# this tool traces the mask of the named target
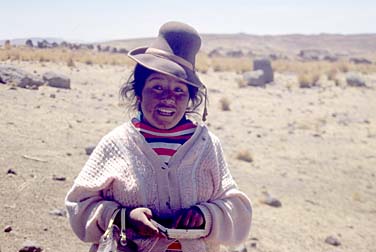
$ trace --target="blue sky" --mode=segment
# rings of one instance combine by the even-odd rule
[[[201,33],[237,33],[242,32],[250,34],[283,34],[300,33],[304,34],[335,33],[349,34],[358,33],[376,33],[376,1],[366,0],[325,0],[301,1],[283,0],[187,0],[183,1],[163,0],[146,1],[142,0],[62,0],[58,1],[36,0],[1,0],[0,7],[0,40],[33,37],[53,37],[91,42],[115,39],[121,39],[156,36],[159,26],[170,20],[176,20],[189,23]]]

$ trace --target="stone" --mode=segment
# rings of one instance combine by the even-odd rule
[[[12,227],[9,225],[4,228],[4,232],[8,233],[12,231]]]
[[[70,89],[70,79],[67,77],[61,74],[58,74],[50,71],[43,74],[43,80],[47,82],[47,85],[52,87],[59,88]]]
[[[59,176],[53,175],[52,179],[56,181],[66,181],[66,177],[62,176]]]
[[[315,49],[305,49],[300,51],[298,56],[302,59],[307,61],[311,61],[324,60],[325,57],[329,55],[330,55],[329,51],[325,50]]]
[[[365,81],[363,77],[360,73],[354,72],[350,72],[346,74],[346,81],[349,86],[358,87],[365,87],[366,85]]]
[[[25,43],[26,46],[32,48],[33,48],[33,43],[31,39],[27,39]]]
[[[329,236],[325,239],[325,243],[335,246],[340,246],[341,244],[341,242],[335,237],[333,236]]]
[[[350,58],[349,60],[351,63],[358,64],[372,64],[372,61],[369,60],[365,58],[358,58],[352,57],[354,58]]]
[[[12,169],[8,169],[7,174],[17,175],[16,171]]]
[[[21,252],[41,252],[42,250],[41,246],[36,243],[36,242],[28,240],[27,240],[22,244],[22,248],[18,251]]]
[[[226,52],[226,55],[227,57],[238,58],[244,57],[244,53],[240,50],[230,50]]]
[[[39,86],[43,85],[43,80],[38,77],[31,74],[23,70],[10,65],[3,65],[1,66],[0,67],[0,83],[5,84],[12,84],[18,87],[32,89],[38,89]]]
[[[66,211],[63,209],[56,209],[52,210],[48,213],[51,215],[57,216],[60,217],[66,217],[67,215]]]
[[[277,207],[277,208],[282,206],[282,205],[281,201],[273,197],[267,192],[263,192],[264,198],[261,202],[265,204],[273,207]]]
[[[269,83],[274,81],[274,75],[270,60],[265,58],[260,58],[262,59],[255,59],[253,62],[253,70],[262,70],[263,72],[265,83]]]
[[[255,71],[247,72],[243,74],[243,80],[244,80],[246,85],[260,87],[264,87],[266,83],[263,70],[257,70]]]
[[[223,57],[225,54],[224,50],[222,49],[224,48],[218,47],[220,48],[216,48],[210,51],[208,54],[209,57]]]

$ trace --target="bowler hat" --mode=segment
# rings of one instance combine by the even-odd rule
[[[153,41],[149,47],[140,47],[129,51],[128,56],[140,64],[149,69],[174,77],[183,82],[199,88],[203,86],[203,85],[196,74],[195,67],[195,58],[201,46],[201,39],[197,31],[193,27],[180,22],[172,21],[166,23],[160,27],[158,37]]]

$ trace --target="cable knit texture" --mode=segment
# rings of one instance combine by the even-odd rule
[[[199,125],[191,138],[183,145],[179,149],[170,160],[169,165],[165,164],[151,148],[140,133],[128,122],[118,127],[102,138],[76,179],[73,186],[66,196],[66,205],[71,226],[76,235],[84,241],[93,243],[91,251],[95,251],[96,245],[107,226],[112,214],[119,206],[132,208],[137,207],[149,207],[155,216],[166,217],[174,215],[179,209],[194,206],[198,206],[204,214],[206,235],[202,238],[193,240],[180,240],[183,252],[219,252],[219,244],[228,245],[237,245],[245,241],[250,231],[252,212],[251,203],[245,194],[239,191],[227,167],[219,140],[209,131],[205,125]],[[146,238],[138,235],[129,227],[127,231],[128,238],[134,241],[138,246],[138,251],[147,252],[164,252],[172,240],[161,238]]]

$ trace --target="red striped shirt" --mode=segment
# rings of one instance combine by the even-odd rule
[[[137,130],[142,134],[151,147],[167,165],[171,157],[177,152],[178,148],[191,138],[197,126],[191,121],[184,118],[179,123],[177,126],[171,129],[158,129],[153,127],[145,122],[141,121],[137,118],[133,118],[132,123]]]

